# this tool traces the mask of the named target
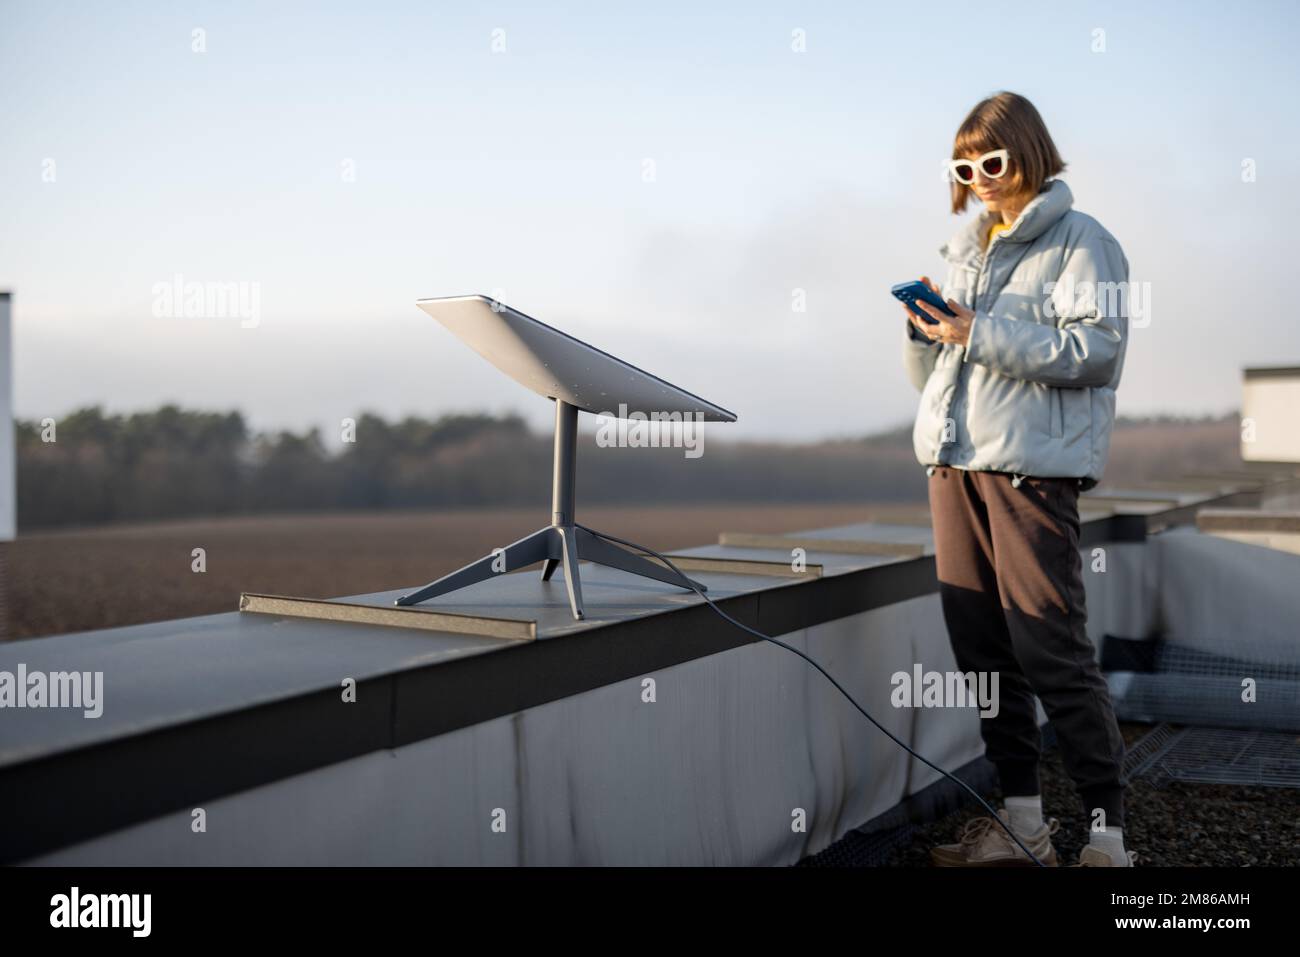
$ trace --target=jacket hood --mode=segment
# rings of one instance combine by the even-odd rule
[[[1050,228],[1072,208],[1073,196],[1069,187],[1063,180],[1051,180],[1039,194],[1027,204],[1010,228],[1000,234],[999,243],[1030,243]],[[948,242],[938,250],[947,261],[955,262],[967,260],[984,249],[983,238],[997,213],[986,211],[958,230]]]

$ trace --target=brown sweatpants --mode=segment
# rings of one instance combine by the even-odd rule
[[[1086,613],[1079,540],[1077,479],[1024,477],[1016,488],[1011,474],[934,466],[928,484],[935,538],[937,571],[944,617],[960,671],[999,672],[999,706],[996,716],[979,720],[987,757],[998,769],[1004,796],[1039,794],[1040,737],[1034,699],[1037,695],[1055,731],[1065,767],[1073,780],[1091,824],[1094,809],[1103,809],[1106,827],[1124,826],[1123,744],[1106,685],[1085,629]]]

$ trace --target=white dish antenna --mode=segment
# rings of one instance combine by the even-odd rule
[[[419,300],[416,304],[512,379],[556,403],[552,483],[553,507],[551,524],[483,558],[396,600],[398,606],[409,606],[491,578],[500,573],[543,562],[542,581],[547,582],[562,562],[570,607],[575,620],[584,618],[578,563],[579,558],[684,588],[680,577],[665,566],[619,547],[574,521],[577,424],[579,411],[614,417],[640,412],[650,421],[676,415],[683,422],[736,421],[735,414],[486,296],[473,295]]]
[[[509,377],[541,396],[560,400],[589,413],[617,417],[620,404],[630,412],[642,412],[649,418],[654,414],[697,416],[699,421],[735,422],[733,413],[508,306],[481,295],[418,300],[418,306]]]

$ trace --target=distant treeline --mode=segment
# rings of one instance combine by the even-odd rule
[[[357,418],[354,440],[329,453],[318,431],[253,433],[239,412],[219,413],[185,410],[170,405],[154,411],[110,416],[98,407],[81,409],[57,421],[54,442],[43,440],[41,423],[18,421],[18,508],[20,529],[188,517],[297,511],[521,504],[549,508],[551,436],[533,433],[517,415],[454,414],[433,420],[411,417],[393,423],[370,413]],[[910,426],[867,437],[798,445],[718,441],[706,428],[703,456],[688,459],[681,448],[601,448],[588,434],[579,448],[579,501],[591,503],[687,501],[805,502],[810,501],[924,501],[925,476],[912,455]],[[1139,421],[1137,425],[1163,433],[1162,461],[1136,462],[1135,477],[1159,475],[1181,430],[1196,434],[1195,448],[1183,456],[1210,469],[1234,465],[1236,419],[1230,415],[1220,419]],[[1151,444],[1148,436],[1131,451],[1140,457]]]

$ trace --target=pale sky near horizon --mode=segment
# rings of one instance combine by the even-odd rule
[[[1123,244],[1134,282],[1150,283],[1150,325],[1133,330],[1119,400],[1120,413],[1219,414],[1239,404],[1242,366],[1300,365],[1300,325],[1289,313],[1300,164],[1295,98],[1300,89],[1300,7],[1293,3],[856,4],[846,3],[526,3],[80,3],[0,1],[0,288],[14,292],[15,412],[23,418],[55,417],[88,403],[123,412],[174,402],[197,409],[241,409],[255,428],[323,428],[330,437],[344,416],[516,410],[544,429],[551,407],[502,376],[414,307],[417,298],[483,291],[740,414],[726,437],[792,439],[863,434],[911,421],[917,401],[898,360],[903,319],[887,288],[921,273],[942,276],[938,248],[957,226],[939,170],[961,118],[984,94],[1011,88],[1035,101],[1067,161],[1076,207],[1097,217]],[[182,280],[257,284],[259,323],[244,329],[238,318],[155,317],[154,287]],[[807,312],[791,310],[793,290],[806,290]],[[806,35],[806,52],[791,50],[794,30]]]

